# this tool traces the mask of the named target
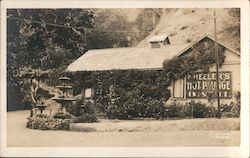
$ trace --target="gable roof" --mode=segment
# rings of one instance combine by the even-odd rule
[[[212,37],[204,36],[193,43],[178,45],[170,44],[163,48],[153,48],[153,49],[149,47],[141,48],[136,47],[118,48],[100,49],[90,50],[76,60],[68,66],[67,71],[75,72],[76,71],[92,71],[115,70],[139,69],[162,69],[164,60],[169,59],[183,55],[185,52],[195,44],[199,42],[205,38],[208,38],[214,41]],[[237,55],[240,56],[239,52],[218,42],[221,45]]]
[[[163,69],[163,64],[162,64],[165,59],[171,59],[177,55],[181,51],[191,44],[186,44],[184,45],[169,45],[163,48],[155,48],[153,49],[148,47],[144,48],[133,47],[127,48],[120,48],[102,49],[90,50],[80,57],[78,59],[68,66],[67,71],[92,71],[111,70],[120,69],[118,70],[133,69]]]
[[[186,51],[197,43],[206,38],[210,39],[211,40],[215,41],[215,39],[207,35],[204,35],[204,36],[200,38],[196,41],[191,44],[187,47],[177,54],[177,57],[181,56],[185,51],[186,53]],[[240,56],[240,52],[223,44],[222,43],[217,41],[218,44],[224,47],[232,52],[237,55]]]
[[[162,42],[167,39],[165,38],[168,38],[168,34],[163,34],[161,35],[156,35],[151,38],[150,38],[148,42],[152,43],[153,42]]]

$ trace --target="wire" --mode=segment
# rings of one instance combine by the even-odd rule
[[[83,29],[87,29],[84,27],[78,27],[65,25],[52,23],[39,21],[30,19],[23,18],[13,17],[8,16],[7,18],[14,20],[25,21],[31,21],[31,22],[39,24],[44,25],[44,24],[53,26],[66,28]],[[152,32],[152,30],[135,31],[119,31],[107,30],[105,31],[100,32],[103,33],[135,33],[148,32]],[[92,32],[97,32],[99,31],[92,30]],[[166,32],[160,32],[163,33],[168,33]]]
[[[15,20],[23,21],[27,20],[25,21],[30,21],[34,23],[43,24],[54,26],[58,27],[69,28],[82,29],[86,29],[83,27],[76,27],[64,25],[52,23],[38,21],[24,18],[11,17],[7,17],[7,18]]]
[[[51,23],[47,22],[43,22],[35,20],[24,18],[13,17],[7,16],[8,19],[23,21],[29,21],[35,23],[41,24],[44,25],[44,24],[52,26],[65,28],[69,28],[76,32],[78,35],[80,32],[73,29],[87,29],[84,27],[77,27],[66,25]],[[148,32],[152,32],[152,29],[151,31],[147,30],[139,31],[122,31],[124,30],[114,31],[107,30],[99,33],[88,33],[81,36],[82,37],[91,37],[100,36],[111,35],[117,33],[135,33]],[[157,32],[160,33],[170,33],[168,32]],[[97,32],[99,31],[93,30],[91,31],[93,32]],[[180,45],[178,44],[171,44],[174,45]]]

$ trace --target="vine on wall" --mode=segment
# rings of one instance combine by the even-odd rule
[[[189,73],[192,73],[199,70],[205,71],[209,71],[209,68],[216,63],[214,52],[214,42],[211,40],[206,40],[200,42],[187,51],[188,53],[174,59],[163,62],[164,67],[163,71],[159,70],[147,70],[143,71],[137,70],[119,70],[105,71],[83,72],[76,73],[72,76],[76,82],[74,88],[78,95],[81,91],[81,89],[86,82],[91,82],[95,91],[94,99],[95,105],[99,111],[103,113],[110,118],[127,119],[137,117],[159,117],[163,115],[165,108],[165,101],[169,99],[171,95],[169,90],[167,89],[173,81],[178,78],[182,78]],[[219,46],[219,65],[221,66],[225,59],[225,54],[224,56],[225,49],[221,46]]]
[[[209,68],[211,68],[216,62],[215,50],[214,45],[215,47],[215,42],[209,38],[205,38],[198,43],[194,45],[181,56],[173,58],[172,60],[165,60],[163,64],[164,69],[163,69],[166,74],[170,72],[172,72],[176,75],[171,75],[170,77],[174,80],[177,78],[182,78],[186,76],[187,74],[191,74],[199,70],[200,71],[209,72]],[[218,44],[219,66],[223,66],[222,65],[225,59],[225,48],[222,46]]]

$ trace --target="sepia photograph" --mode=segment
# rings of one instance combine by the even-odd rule
[[[217,147],[234,147],[239,148],[242,144],[241,140],[242,90],[242,71],[241,62],[242,48],[241,7],[201,8],[172,8],[149,7],[141,8],[103,8],[99,7],[83,8],[49,8],[6,8],[6,141],[6,148],[53,147]],[[248,102],[242,105],[249,106]]]

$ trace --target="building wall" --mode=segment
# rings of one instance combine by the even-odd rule
[[[235,95],[238,92],[240,92],[240,56],[227,49],[225,52],[225,56],[226,56],[225,60],[223,64],[219,69],[219,72],[231,72],[231,95],[233,95],[229,98],[224,98],[220,99],[222,104],[228,104],[231,102],[236,102]],[[169,101],[172,99],[176,100],[176,101],[181,103],[185,103],[192,100],[199,101],[206,103],[208,102],[208,99],[203,97],[197,98],[188,98],[186,95],[187,77],[184,78],[184,79],[173,82],[172,86],[168,88],[170,88],[172,96],[170,100]],[[216,67],[214,66],[210,68],[210,72],[216,72]],[[183,85],[182,87],[180,86]]]

